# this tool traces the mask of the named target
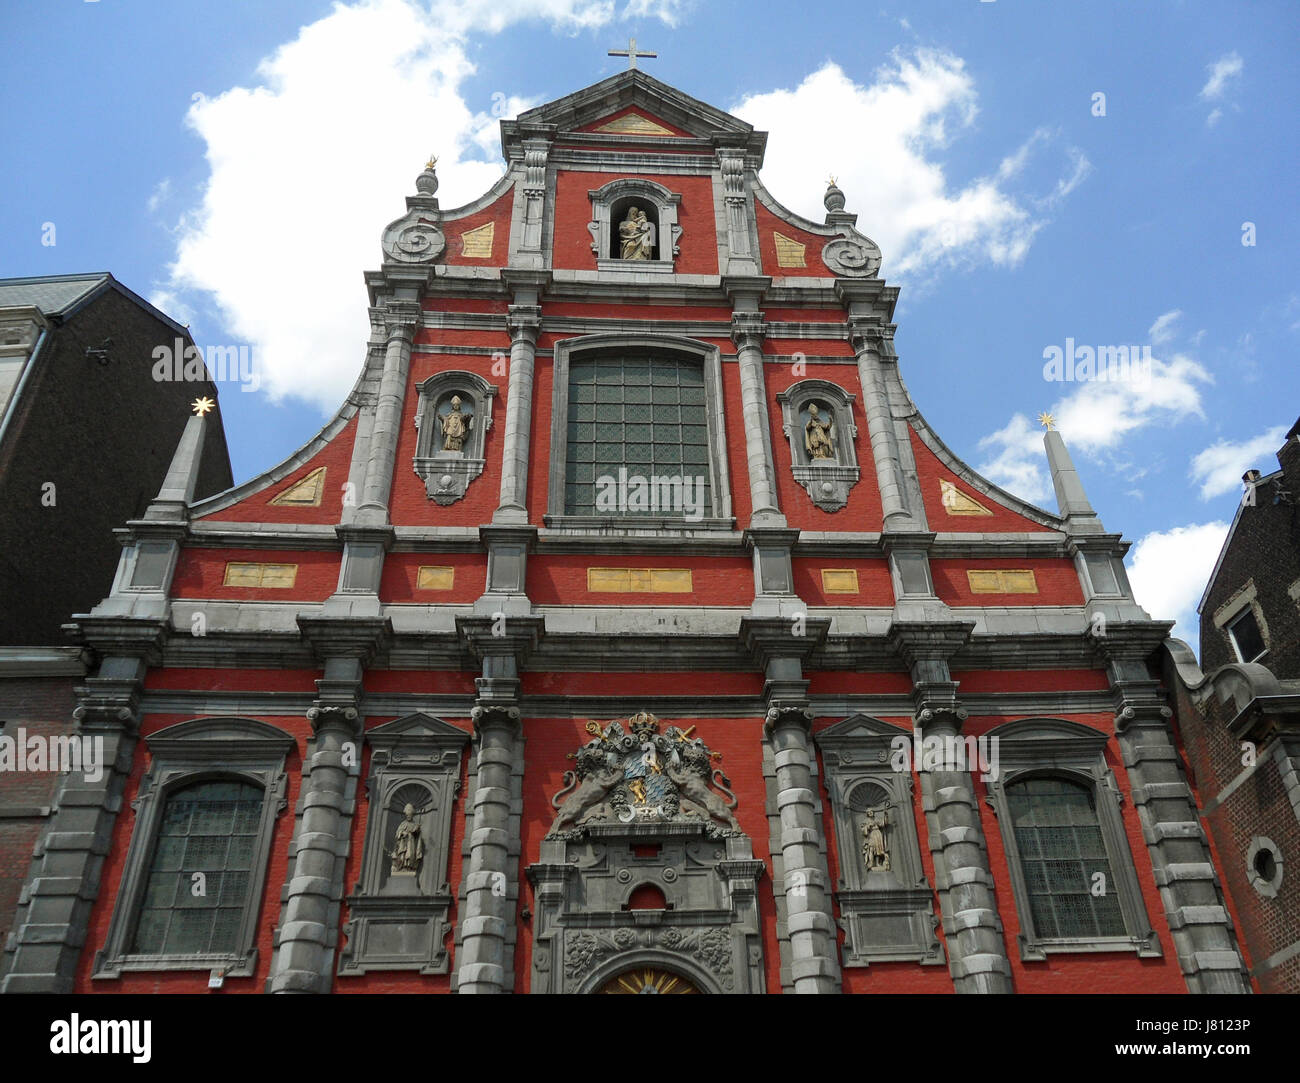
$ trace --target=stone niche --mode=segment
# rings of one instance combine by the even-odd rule
[[[486,461],[485,454],[486,436],[492,425],[492,404],[498,389],[476,374],[464,371],[450,370],[435,374],[419,384],[415,423],[419,433],[413,471],[424,481],[428,497],[440,505],[449,505],[463,498],[470,484],[482,473]],[[460,415],[460,436],[449,440],[444,430],[448,428],[447,418],[452,412]]]
[[[846,505],[850,491],[861,477],[856,455],[857,429],[852,410],[854,396],[831,382],[819,379],[805,379],[778,393],[776,397],[782,409],[782,430],[789,443],[793,475],[817,506],[828,513],[838,511]]]
[[[446,974],[450,959],[444,942],[448,932],[448,914],[453,898],[447,875],[453,808],[460,789],[461,759],[469,734],[438,719],[416,713],[375,728],[365,735],[372,751],[367,793],[369,806],[359,880],[347,900],[346,945],[340,954],[339,975],[361,974],[373,970],[417,970],[423,974]]]
[[[581,839],[548,839],[542,842],[540,860],[527,868],[535,899],[531,993],[584,993],[598,991],[618,975],[633,968],[666,971],[704,993],[761,993],[766,991],[756,885],[764,864],[754,859],[749,839],[739,834],[712,838],[704,821],[666,823],[592,824]]]
[[[942,964],[946,960],[936,934],[937,922],[933,892],[923,870],[914,813],[911,771],[894,771],[891,765],[891,743],[899,737],[911,744],[911,733],[865,715],[855,715],[817,734],[815,740],[822,753],[834,827],[840,877],[834,894],[845,934],[844,967],[862,967],[874,962],[910,960],[926,964]],[[872,839],[871,822],[881,825],[881,838]]]

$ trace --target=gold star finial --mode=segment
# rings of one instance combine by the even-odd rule
[[[432,171],[435,167],[438,160],[437,155],[431,153],[426,163],[426,169]]]
[[[1039,415],[1037,420],[1046,430],[1050,431],[1054,430],[1055,422],[1055,416],[1049,412],[1044,412]]]
[[[215,407],[215,401],[205,396],[195,400],[192,404],[193,413],[198,416],[204,416]]]
[[[837,187],[837,178],[833,175],[829,175],[828,180],[829,186],[833,187]]]

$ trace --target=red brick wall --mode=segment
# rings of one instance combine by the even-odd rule
[[[0,680],[0,721],[4,722],[2,734],[18,741],[20,728],[25,738],[39,737],[46,741],[73,733],[72,712],[76,703],[73,677],[31,678]],[[49,820],[33,817],[20,819],[0,818],[0,945],[4,942],[12,928],[21,889],[29,873],[34,847]],[[0,806],[50,806],[56,794],[61,776],[52,772],[7,771],[0,773]]]

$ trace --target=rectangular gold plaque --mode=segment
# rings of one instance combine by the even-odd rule
[[[1038,593],[1035,576],[1033,570],[968,570],[967,575],[971,592],[979,594],[1033,594]]]
[[[442,591],[451,590],[454,582],[454,568],[441,566],[420,566],[418,570],[416,589],[421,590]]]
[[[691,593],[693,589],[692,570],[687,568],[679,569],[626,568],[588,567],[587,572],[588,591],[608,593]]]
[[[223,585],[228,586],[280,589],[289,588],[294,585],[298,568],[297,564],[281,564],[237,562],[228,562],[225,567]]]
[[[859,588],[857,571],[853,569],[822,569],[821,573],[823,592],[830,594],[859,594]]]

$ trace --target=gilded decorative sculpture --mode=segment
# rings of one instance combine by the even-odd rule
[[[805,428],[805,447],[812,460],[829,460],[835,457],[833,438],[833,421],[820,419],[818,405],[810,404],[808,408],[810,416]]]
[[[416,820],[414,806],[408,803],[403,810],[404,819],[398,827],[394,842],[394,847],[390,854],[392,860],[391,875],[410,874],[418,874],[424,851],[420,825]]]
[[[627,719],[606,723],[588,722],[586,728],[592,739],[569,757],[576,761],[576,770],[564,773],[565,787],[551,800],[557,814],[548,837],[572,837],[592,823],[618,824],[703,821],[714,838],[741,832],[733,813],[736,801],[725,775],[713,765],[719,756],[692,734],[694,726],[684,730],[671,725],[661,731],[659,719],[647,712],[638,712]]]
[[[442,449],[446,451],[461,451],[468,432],[468,420],[461,410],[461,398],[457,395],[453,395],[451,402],[452,410],[441,419],[441,428],[443,439]]]
[[[645,211],[634,205],[629,208],[626,218],[619,224],[619,235],[621,243],[621,258],[625,260],[648,260],[652,259],[653,241],[653,227],[647,218]]]
[[[862,855],[867,871],[890,871],[890,857],[885,829],[889,826],[887,809],[883,811],[881,820],[877,821],[875,809],[868,809],[862,828]]]

